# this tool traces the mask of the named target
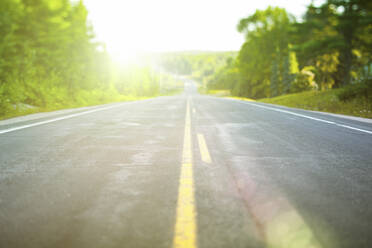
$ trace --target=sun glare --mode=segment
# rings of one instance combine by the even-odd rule
[[[142,53],[151,52],[161,52],[195,50],[224,51],[239,50],[244,41],[244,36],[237,32],[236,27],[239,20],[258,8],[263,9],[270,5],[277,5],[283,7],[288,7],[290,12],[299,15],[304,12],[305,7],[309,0],[272,0],[257,2],[241,0],[231,0],[231,2],[207,0],[192,0],[184,1],[164,0],[152,1],[148,0],[126,1],[108,0],[104,1],[98,0],[85,0],[89,15],[88,17],[92,24],[98,40],[103,41],[106,45],[108,51],[116,61],[127,63]]]
[[[109,52],[115,60],[122,62],[128,62],[134,58],[139,54],[146,52],[157,52],[187,50],[237,50],[243,41],[243,37],[235,31],[235,27],[238,17],[235,18],[232,22],[227,20],[222,24],[215,24],[215,20],[221,15],[220,11],[207,13],[210,5],[203,3],[196,4],[195,2],[162,0],[156,1],[148,1],[144,0],[132,1],[121,1],[109,0],[105,1],[85,0],[89,13],[89,20],[91,21],[98,39],[106,43]],[[223,47],[221,47],[221,37],[216,37],[216,33],[220,34],[220,29],[226,29],[231,31],[229,35],[224,35]]]

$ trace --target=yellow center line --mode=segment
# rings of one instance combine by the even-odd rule
[[[183,154],[180,179],[179,185],[176,220],[174,237],[173,244],[173,248],[197,248],[196,228],[196,214],[195,203],[194,188],[193,175],[192,152],[191,126],[190,111],[190,104],[188,98],[187,102],[187,106],[185,122],[184,140],[183,149]]]
[[[209,164],[212,162],[205,139],[203,134],[197,134],[199,146],[200,151],[201,155],[202,161]]]

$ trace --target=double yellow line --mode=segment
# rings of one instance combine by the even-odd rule
[[[191,122],[190,113],[190,103],[188,98],[187,103],[187,108],[186,112],[184,136],[183,153],[181,171],[178,195],[177,211],[176,220],[175,231],[173,243],[174,248],[197,248],[197,234],[195,201],[194,190],[193,172],[192,153]]]

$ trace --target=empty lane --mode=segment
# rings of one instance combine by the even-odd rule
[[[0,247],[175,247],[177,234],[185,225],[176,221],[180,216],[177,212],[183,187],[185,195],[192,196],[193,213],[194,231],[194,240],[191,247],[288,247],[288,245],[322,247],[369,247],[372,241],[369,236],[369,224],[372,219],[371,203],[372,145],[372,124],[317,113],[280,107],[198,95],[192,83],[186,85],[185,94],[172,97],[162,97],[150,100],[84,109],[73,113],[47,114],[42,118],[1,125],[0,144],[0,226]],[[192,172],[182,176],[182,170],[190,168],[184,160],[186,138],[189,144]],[[191,178],[194,188],[187,188]]]

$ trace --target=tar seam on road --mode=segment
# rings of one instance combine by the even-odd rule
[[[309,116],[304,115],[289,111],[275,108],[264,106],[252,103],[242,102],[238,101],[241,103],[251,105],[258,107],[275,111],[289,114],[305,118],[310,119],[317,121],[335,125],[337,126],[346,128],[362,132],[370,134],[372,134],[372,131],[370,131],[353,127],[346,125],[341,124],[334,122]]]
[[[179,185],[178,194],[177,209],[176,220],[173,243],[173,248],[197,248],[196,214],[194,190],[193,174],[192,153],[191,123],[190,112],[190,104],[188,98],[187,103],[184,137],[183,151],[182,162]]]
[[[210,164],[212,162],[208,149],[205,139],[203,134],[197,134],[199,146],[201,157],[203,162]]]

